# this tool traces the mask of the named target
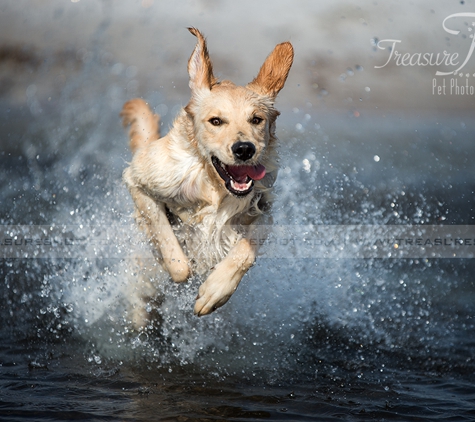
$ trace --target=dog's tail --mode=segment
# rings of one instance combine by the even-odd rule
[[[160,138],[160,134],[159,125],[160,119],[159,115],[153,113],[153,112],[145,101],[141,99],[134,99],[125,103],[120,114],[124,127],[130,126],[129,134],[130,140],[130,148],[133,153],[138,149],[150,142],[154,141]]]

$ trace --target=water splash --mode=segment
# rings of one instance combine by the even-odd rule
[[[244,373],[251,378],[260,371],[269,372],[276,379],[286,370],[316,371],[321,360],[334,361],[335,344],[354,353],[354,363],[369,353],[402,351],[411,356],[428,355],[451,329],[439,315],[441,298],[453,290],[453,277],[448,281],[449,268],[441,272],[444,264],[427,260],[404,260],[302,259],[298,251],[284,259],[272,257],[258,260],[228,304],[210,316],[199,319],[192,315],[193,302],[200,280],[194,279],[183,285],[174,285],[154,262],[148,245],[130,217],[133,205],[120,179],[128,155],[126,137],[119,125],[118,114],[122,103],[138,90],[136,68],[120,66],[111,59],[104,63],[95,52],[84,61],[85,65],[52,104],[41,98],[34,82],[27,87],[26,96],[32,122],[16,149],[2,155],[2,178],[10,182],[1,187],[3,224],[40,224],[55,228],[67,224],[70,235],[76,239],[96,239],[98,231],[107,227],[107,241],[114,253],[104,256],[85,245],[88,253],[50,259],[6,260],[2,266],[3,285],[2,298],[9,308],[1,314],[27,337],[65,342],[73,335],[87,342],[90,360],[99,365],[107,358],[145,361],[148,365],[173,368],[177,365],[194,365],[213,369],[218,374]],[[304,113],[296,107],[293,116],[279,122],[284,133],[274,217],[276,223],[294,227],[294,236],[305,237],[305,225],[336,224],[422,224],[448,218],[446,200],[435,199],[400,179],[389,180],[381,176],[391,165],[391,152],[360,148],[338,135],[330,133],[308,104]],[[131,323],[128,292],[142,289],[144,276],[153,283],[157,292],[143,308],[154,318],[144,329],[135,329]],[[161,94],[153,93],[147,97],[162,111],[169,111]],[[136,268],[136,254],[148,263],[140,269]],[[444,137],[453,141],[458,134],[444,129]],[[17,168],[23,174],[12,178]],[[349,154],[342,158],[335,151]]]

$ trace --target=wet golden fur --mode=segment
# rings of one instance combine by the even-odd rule
[[[226,303],[247,271],[255,261],[258,243],[251,240],[262,225],[268,224],[267,213],[272,201],[271,190],[277,175],[275,121],[279,113],[274,107],[275,98],[284,85],[293,60],[293,48],[288,42],[277,45],[262,66],[257,77],[245,87],[237,86],[229,81],[218,82],[214,76],[205,40],[198,30],[190,27],[190,32],[197,37],[197,43],[188,63],[188,71],[190,78],[191,98],[187,106],[181,110],[168,134],[160,139],[159,119],[142,99],[135,99],[124,104],[122,115],[124,126],[130,126],[130,146],[134,155],[129,167],[124,172],[124,180],[135,202],[137,219],[159,253],[161,263],[175,282],[185,282],[193,272],[208,276],[199,289],[194,311],[199,316],[207,314]],[[266,169],[265,178],[254,181],[253,191],[242,197],[234,196],[226,187],[211,160],[212,155],[228,166],[239,166],[231,147],[238,141],[252,142],[256,154],[245,164],[250,166],[263,165]]]

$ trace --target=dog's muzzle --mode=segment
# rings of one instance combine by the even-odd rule
[[[244,197],[252,191],[254,185],[254,181],[260,180],[265,177],[266,171],[265,167],[261,164],[255,165],[227,165],[221,162],[217,157],[213,156],[212,158],[212,162],[217,172],[225,182],[225,185],[229,192],[237,196]]]

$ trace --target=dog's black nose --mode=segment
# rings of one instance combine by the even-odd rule
[[[246,161],[253,157],[254,153],[255,155],[256,150],[255,145],[250,142],[243,142],[239,141],[234,144],[233,145],[231,149],[235,157],[243,161]]]

